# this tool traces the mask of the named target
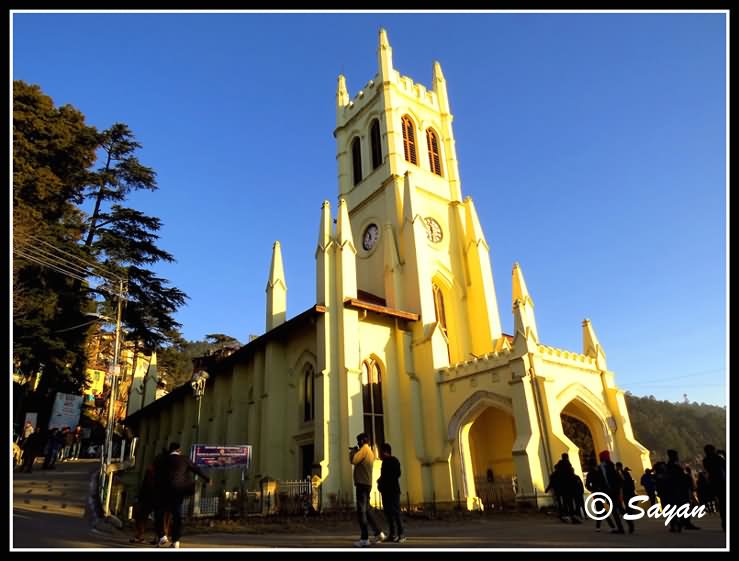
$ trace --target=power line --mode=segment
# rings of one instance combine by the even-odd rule
[[[43,255],[33,255],[33,252],[29,252],[24,249],[15,248],[14,251],[21,257],[29,261],[51,269],[64,275],[85,282],[90,280],[81,274],[98,276],[111,283],[113,281],[96,273],[90,273],[86,271],[80,272],[79,270],[69,267],[65,264],[47,258]],[[117,291],[103,284],[100,289],[114,296],[118,295]]]
[[[33,240],[45,245],[60,253],[65,255],[91,268],[97,269],[105,274],[103,276],[111,277],[116,280],[125,280],[122,276],[104,268],[96,262],[88,260],[64,250],[46,241],[31,234],[27,236]]]
[[[43,258],[50,262],[68,269],[82,275],[89,276],[94,274],[87,269],[74,263],[68,261],[64,258],[58,256],[42,248],[28,246],[22,249],[25,253],[34,255],[39,258]]]
[[[714,369],[690,373],[677,376],[673,376],[657,378],[649,379],[645,382],[638,382],[630,385],[634,386],[651,384],[651,382],[656,382],[673,380],[699,376],[705,374],[724,371],[727,369],[723,368],[717,368]]]
[[[33,256],[26,253],[23,250],[17,249],[14,251],[20,256],[25,259],[35,263],[52,269],[62,274],[79,280],[84,282],[89,279],[80,276],[47,261]]]

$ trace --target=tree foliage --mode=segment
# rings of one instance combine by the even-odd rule
[[[193,372],[193,359],[212,355],[224,349],[235,349],[242,345],[238,340],[230,336],[222,334],[207,334],[205,340],[193,341],[186,341],[180,333],[170,335],[171,344],[162,350],[157,356],[157,364],[160,377],[167,389],[171,390],[189,381]]]
[[[38,86],[15,80],[13,95],[13,196],[14,260],[13,264],[14,362],[21,371],[34,372],[43,366],[41,390],[47,400],[56,391],[78,392],[84,383],[86,341],[93,326],[85,328],[86,313],[97,309],[115,318],[116,303],[109,293],[112,274],[127,279],[128,295],[123,317],[123,334],[139,348],[154,350],[168,341],[168,335],[180,326],[173,316],[186,300],[186,295],[151,269],[158,262],[174,262],[172,255],[157,246],[161,220],[128,206],[129,195],[137,190],[157,190],[155,171],[139,162],[135,152],[142,147],[126,124],[118,123],[101,132],[86,124],[82,113],[68,105],[57,108]],[[104,270],[113,273],[101,282],[89,271],[96,266],[98,273]],[[88,215],[81,206],[89,202],[94,210]],[[101,165],[93,170],[99,154]]]
[[[707,444],[712,444],[719,449],[726,449],[726,408],[702,403],[675,403],[656,399],[652,396],[646,397],[637,397],[627,393],[625,397],[635,438],[650,451],[653,461],[666,459],[666,449],[676,449],[682,461],[694,463],[704,457],[703,447]]]
[[[57,108],[38,86],[16,80],[13,90],[13,241],[14,248],[13,271],[13,308],[14,358],[18,368],[26,372],[44,371],[38,392],[45,396],[56,389],[74,391],[81,387],[83,380],[85,329],[70,330],[64,329],[84,322],[84,312],[90,310],[90,299],[72,279],[21,255],[33,248],[41,252],[50,247],[58,248],[71,256],[83,256],[79,243],[83,226],[83,215],[77,205],[81,202],[88,177],[87,168],[94,162],[97,143],[97,131],[85,123],[84,116],[76,109],[68,105]]]

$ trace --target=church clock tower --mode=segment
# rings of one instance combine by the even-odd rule
[[[346,201],[356,251],[357,289],[359,298],[384,300],[386,306],[420,314],[420,321],[414,332],[414,340],[432,342],[433,369],[493,351],[503,343],[488,248],[471,199],[462,197],[446,83],[440,63],[434,62],[431,90],[393,69],[391,48],[385,30],[379,30],[378,73],[350,100],[344,75],[339,76],[336,97],[337,122],[335,131],[340,198]]]

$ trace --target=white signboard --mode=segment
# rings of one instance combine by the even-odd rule
[[[80,417],[83,397],[71,394],[57,393],[55,399],[48,426],[48,429],[68,427],[73,430],[78,424]]]

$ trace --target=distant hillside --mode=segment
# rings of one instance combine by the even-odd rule
[[[718,449],[726,449],[726,408],[702,403],[676,403],[658,400],[654,396],[644,397],[636,397],[627,392],[625,397],[634,434],[637,440],[650,451],[653,462],[666,459],[666,449],[677,449],[681,461],[700,465],[704,454],[703,447],[707,444],[712,444]]]

